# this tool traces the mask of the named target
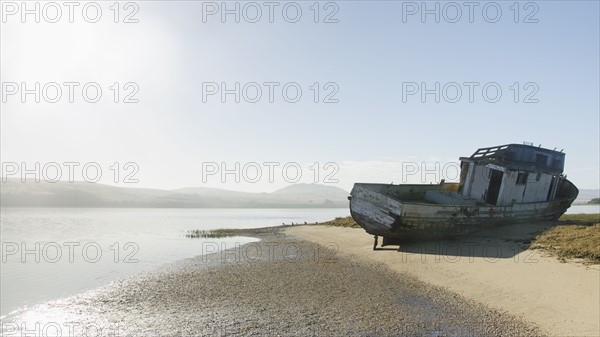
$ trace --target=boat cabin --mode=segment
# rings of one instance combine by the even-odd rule
[[[541,202],[554,200],[557,196],[557,192],[564,168],[565,154],[561,151],[550,150],[530,145],[511,144],[478,149],[471,157],[461,157],[461,175],[457,193],[464,198],[473,200],[479,203],[501,206],[505,206],[517,203]]]
[[[494,147],[480,148],[469,157],[460,158],[461,164],[460,181],[449,183],[442,181],[438,184],[376,184],[356,183],[351,192],[350,209],[353,219],[370,234],[383,237],[383,246],[409,241],[453,237],[492,227],[510,224],[555,221],[567,210],[576,198],[579,191],[563,174],[565,156],[563,152],[527,145],[509,144]],[[376,238],[374,248],[378,247]]]

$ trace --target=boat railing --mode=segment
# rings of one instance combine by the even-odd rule
[[[470,158],[482,158],[489,157],[494,155],[498,152],[506,149],[511,145],[509,144],[505,145],[495,146],[494,147],[480,148],[473,154],[472,154]]]

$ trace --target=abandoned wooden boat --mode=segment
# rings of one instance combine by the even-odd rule
[[[422,184],[404,185],[356,183],[351,191],[350,202],[350,211],[354,220],[370,234],[383,237],[383,245],[396,244],[406,241],[423,240],[456,236],[491,227],[508,224],[557,220],[570,206],[577,196],[579,191],[563,174],[565,153],[529,145],[509,144],[479,149],[469,157],[461,157],[460,181],[456,183]]]

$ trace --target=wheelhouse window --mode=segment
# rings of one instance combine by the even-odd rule
[[[562,161],[558,159],[554,159],[552,164],[554,169],[559,170],[563,169],[562,168]]]
[[[527,181],[528,175],[528,173],[518,173],[516,181],[517,186],[518,185],[525,185]]]
[[[543,168],[547,166],[548,164],[548,156],[541,154],[539,154],[539,153],[535,155],[535,161],[538,167],[542,167]]]

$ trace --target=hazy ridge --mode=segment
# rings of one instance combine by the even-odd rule
[[[41,182],[37,183],[33,181],[24,183],[17,179],[10,179],[6,182],[1,184],[0,205],[4,207],[108,207],[205,208],[325,208],[348,207],[348,192],[336,187],[314,184],[300,184],[292,185],[270,193],[252,193],[226,190],[216,188],[192,187],[170,190],[152,189],[128,187],[118,187],[100,184],[93,184],[85,182],[75,182],[71,183],[62,181],[55,183]]]
[[[133,208],[137,207],[146,208],[154,207],[159,208],[317,208],[347,208],[349,192],[337,187],[317,184],[296,184],[268,193],[255,193],[235,191],[216,188],[198,187],[189,187],[169,190],[113,186],[83,182],[75,182],[71,183],[62,181],[55,183],[30,181],[23,183],[17,179],[8,179],[8,181],[0,184],[0,205],[4,207],[124,207]],[[593,198],[598,198],[600,194],[600,189],[581,189],[575,204],[584,204]]]
[[[585,204],[591,200],[591,199],[598,198],[600,197],[600,190],[598,189],[579,189],[579,194],[577,198],[574,203],[577,204]]]

